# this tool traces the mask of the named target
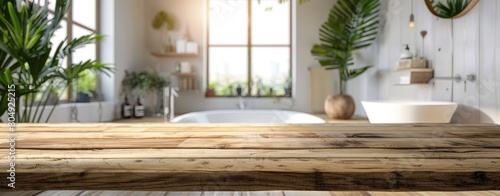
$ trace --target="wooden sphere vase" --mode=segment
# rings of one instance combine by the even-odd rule
[[[326,113],[329,118],[336,119],[349,119],[354,115],[355,107],[355,103],[352,97],[344,94],[345,95],[330,95],[326,98],[324,106],[325,108]]]

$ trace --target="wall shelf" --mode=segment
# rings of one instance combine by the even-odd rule
[[[197,89],[193,89],[195,90],[181,90],[178,92],[185,93],[199,93],[203,92]]]
[[[170,73],[173,75],[179,77],[195,77],[197,76],[196,73],[187,73],[173,72],[175,73]]]
[[[420,85],[423,86],[429,86],[429,84],[427,83],[410,83],[412,84],[408,83],[404,84],[405,83],[401,84],[396,83],[396,84],[393,85],[398,86],[416,86]]]
[[[157,52],[151,52],[151,56],[152,55],[159,58],[194,58],[198,56],[197,54],[191,53],[181,53],[169,52],[165,53]]]
[[[394,70],[397,72],[432,72],[435,70],[432,68],[410,68],[406,69]]]
[[[434,76],[434,70],[430,68],[411,68],[413,69],[397,70],[396,72],[400,81],[395,84],[399,86],[412,85],[420,85],[425,84],[426,86],[429,82]]]
[[[196,73],[185,73],[175,72],[170,74],[176,77],[177,77],[179,84],[180,91],[184,92],[188,92],[199,91],[196,84]]]

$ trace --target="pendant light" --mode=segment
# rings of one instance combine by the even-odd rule
[[[415,24],[413,10],[413,0],[411,0],[411,13],[410,17],[409,26],[410,28],[414,28]]]

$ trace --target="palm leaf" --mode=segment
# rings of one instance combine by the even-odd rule
[[[2,50],[0,50],[0,70],[6,70],[4,69],[11,66],[15,63],[15,59],[10,55]]]
[[[3,83],[4,81],[6,86],[13,84],[14,84],[14,82],[12,76],[11,70],[8,68],[4,70],[4,77],[3,79],[5,80],[2,80]]]
[[[352,79],[355,78],[360,75],[367,71],[368,69],[372,67],[373,66],[365,66],[365,67],[353,69],[351,69],[346,72],[346,76],[348,79]]]
[[[90,34],[92,35],[87,35],[77,38],[76,38],[71,41],[65,46],[61,49],[57,55],[58,60],[59,59],[62,59],[78,49],[85,47],[86,45],[94,43],[102,39],[104,37],[101,35]]]
[[[447,0],[445,3],[432,1],[433,6],[438,14],[442,17],[445,18],[451,18],[457,15],[463,11],[468,6],[471,1],[472,0]]]
[[[96,72],[100,72],[105,74],[109,76],[109,72],[113,71],[111,67],[105,64],[99,63],[97,61],[93,60],[87,60],[87,61],[74,64],[71,65],[66,68],[61,68],[61,71],[58,73],[60,77],[67,81],[67,83],[72,83],[74,79],[78,78],[80,74],[88,70]]]

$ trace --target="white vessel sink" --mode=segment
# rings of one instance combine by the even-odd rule
[[[452,117],[458,106],[458,103],[446,102],[415,102],[381,101],[362,101],[362,104],[368,116],[370,123],[381,124],[391,124],[398,123],[396,124],[415,123],[450,123]]]

